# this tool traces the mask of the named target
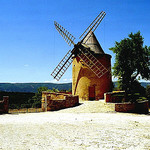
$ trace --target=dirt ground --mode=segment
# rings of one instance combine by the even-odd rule
[[[122,149],[133,150],[150,150],[150,115],[144,115],[124,113],[116,113],[114,110],[114,104],[107,104],[103,101],[81,102],[81,105],[73,108],[64,109],[59,111],[49,112],[36,113],[14,114],[10,114],[0,115],[0,150],[118,150]]]

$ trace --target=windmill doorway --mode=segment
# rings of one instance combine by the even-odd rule
[[[95,100],[95,86],[89,86],[89,100]]]

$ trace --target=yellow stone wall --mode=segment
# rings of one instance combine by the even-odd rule
[[[46,98],[44,97],[47,96],[50,98],[48,99],[54,100],[65,99],[65,96],[67,95],[63,94],[57,93],[59,94],[55,93],[47,92],[42,92],[42,98]]]
[[[72,69],[72,94],[74,95],[78,95],[80,100],[89,100],[89,86],[95,86],[95,98],[96,100],[100,99],[104,97],[104,93],[110,91],[112,85],[112,81],[111,74],[112,73],[108,72],[103,76],[100,78],[97,77],[79,58],[80,57],[75,57],[77,58],[73,58]],[[111,70],[111,56],[107,54],[97,54],[99,55],[95,55],[95,56],[104,66],[110,70]]]
[[[42,110],[45,111],[57,110],[66,108],[76,106],[79,104],[79,97],[77,96],[73,96],[69,94],[61,93],[53,93],[45,91],[43,92],[42,93],[42,98],[41,102]]]

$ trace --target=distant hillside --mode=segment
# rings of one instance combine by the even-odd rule
[[[38,91],[36,90],[40,87],[44,86],[48,88],[49,89],[56,88],[54,89],[63,90],[68,90],[72,88],[72,83],[57,84],[53,83],[0,83],[0,91],[11,92],[29,92],[34,93]]]
[[[149,86],[150,84],[150,82],[140,82],[143,87],[146,88],[148,84]],[[117,82],[113,82],[115,87],[117,87]]]
[[[141,85],[145,88],[148,86],[146,85],[150,85],[150,82],[141,82]]]
[[[49,89],[56,88],[54,89],[63,90],[68,90],[72,88],[72,83],[65,83],[61,84],[51,83],[0,83],[0,91],[9,92],[29,92],[34,93],[38,91],[36,90],[40,87],[44,86],[48,88]],[[150,82],[141,82],[141,85],[146,88],[147,85],[150,85]],[[116,82],[114,82],[114,86],[116,87],[117,86]]]

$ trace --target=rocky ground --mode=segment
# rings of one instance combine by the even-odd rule
[[[64,109],[59,111],[49,112],[36,113],[14,114],[10,114],[0,115],[0,149],[5,150],[75,150],[118,150],[122,149],[137,150],[150,150],[150,115],[143,115],[123,113],[116,113],[114,110],[114,104],[107,104],[102,101],[92,101],[88,102],[81,102],[81,105],[73,108]]]

